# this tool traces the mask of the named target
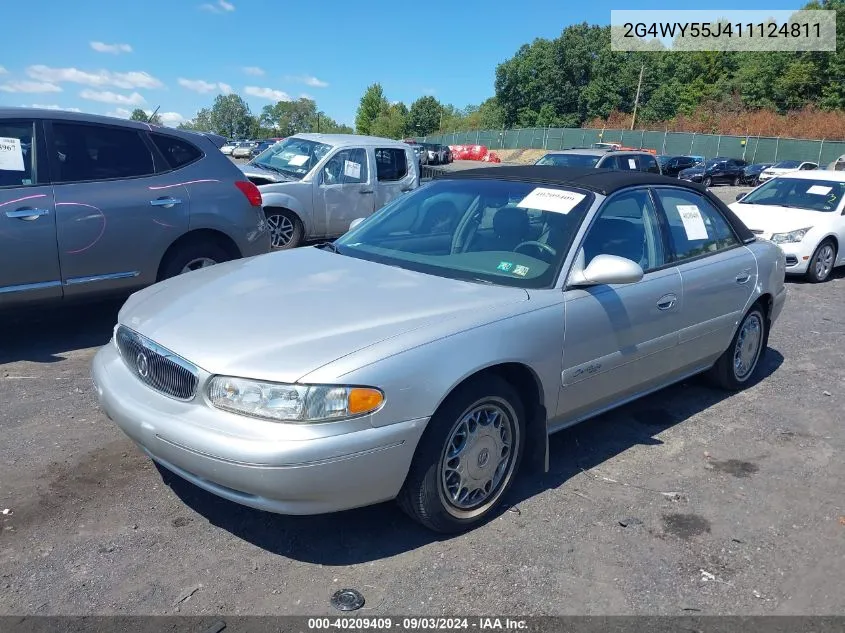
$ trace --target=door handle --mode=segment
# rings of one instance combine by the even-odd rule
[[[374,192],[374,190],[360,190],[359,193],[363,195],[366,194],[373,194]]]
[[[751,275],[749,271],[744,271],[737,275],[735,279],[738,284],[743,284],[749,281]]]
[[[181,199],[171,198],[161,198],[159,199],[151,200],[150,202],[151,206],[171,206],[183,203]]]
[[[45,209],[20,209],[22,210],[6,211],[6,217],[13,218],[29,221],[35,220],[42,216],[49,214],[49,210]]]
[[[660,299],[657,303],[658,309],[663,311],[671,309],[676,304],[677,298],[675,295],[666,295]]]

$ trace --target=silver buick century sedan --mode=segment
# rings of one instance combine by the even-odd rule
[[[547,435],[703,371],[720,387],[737,391],[752,382],[785,299],[783,252],[773,243],[757,240],[725,205],[699,185],[648,173],[530,166],[477,169],[448,175],[391,202],[335,242],[221,264],[167,280],[132,295],[120,312],[112,341],[97,353],[92,373],[103,410],[157,463],[209,492],[248,506],[285,514],[325,513],[396,499],[411,517],[440,533],[462,531],[488,518],[507,492],[521,463],[549,468]],[[269,318],[287,325],[282,335],[268,338],[263,324]]]

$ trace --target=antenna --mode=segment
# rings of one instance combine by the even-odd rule
[[[149,117],[147,121],[148,124],[152,121],[155,116],[160,108],[160,104],[153,112]]]

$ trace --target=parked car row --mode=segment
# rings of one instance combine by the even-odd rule
[[[275,143],[284,139],[278,138],[270,138],[272,139],[257,140],[229,141],[219,149],[223,154],[242,159],[255,157],[263,151]]]
[[[600,168],[627,171],[641,171],[657,174],[661,173],[660,164],[654,155],[644,150],[616,150],[601,148],[573,148],[549,152],[538,160],[534,165],[545,166],[587,168]]]

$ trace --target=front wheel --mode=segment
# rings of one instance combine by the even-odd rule
[[[758,368],[766,349],[768,338],[768,323],[764,312],[759,304],[755,304],[744,317],[739,326],[730,346],[718,360],[708,373],[708,377],[718,386],[724,389],[732,391],[738,391],[746,387],[751,381]]]
[[[522,402],[513,387],[500,377],[494,375],[471,381],[460,387],[447,398],[431,419],[417,449],[408,475],[397,500],[404,511],[412,518],[431,530],[442,533],[454,533],[469,529],[488,519],[511,485],[522,457],[525,434],[525,416]]]
[[[265,209],[265,214],[270,231],[272,248],[276,250],[284,250],[294,248],[298,246],[302,243],[304,235],[304,227],[299,217],[295,214],[287,210]]]
[[[735,176],[732,183],[734,187],[740,186],[741,182],[741,178],[737,176],[736,178]]]
[[[712,178],[708,176],[704,178],[702,182],[705,187],[710,187],[713,183],[713,182]]]
[[[831,240],[825,240],[818,246],[811,259],[806,274],[806,279],[812,283],[820,283],[826,281],[830,276],[833,270],[836,257],[836,248],[834,244]]]

